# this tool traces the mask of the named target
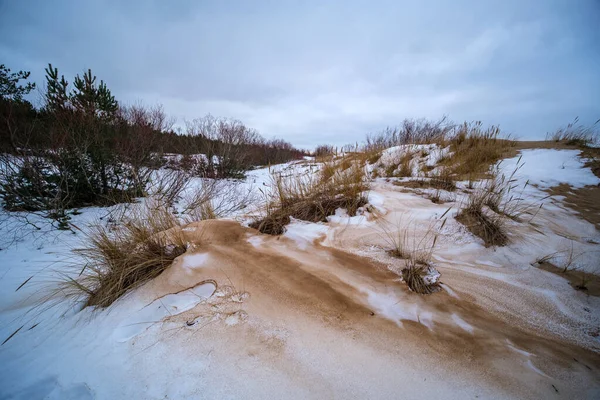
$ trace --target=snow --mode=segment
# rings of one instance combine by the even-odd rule
[[[469,333],[473,334],[474,330],[473,326],[469,324],[465,321],[458,315],[456,314],[452,314],[452,320],[461,328]]]
[[[382,293],[369,290],[363,290],[367,295],[367,301],[376,311],[378,313],[395,322],[402,328],[402,320],[409,320],[422,324],[430,329],[433,329],[433,316],[431,312],[419,310],[418,304],[404,304],[397,296],[392,293]]]
[[[374,166],[382,171],[381,175],[385,175],[383,172],[388,170],[392,166],[398,167],[394,172],[395,175],[402,158],[408,154],[413,155],[410,164],[412,171],[412,176],[420,176],[424,175],[423,171],[423,167],[434,167],[443,158],[449,155],[450,147],[441,148],[436,144],[406,144],[388,148],[383,151],[381,157]]]
[[[250,244],[256,248],[260,246],[263,242],[263,238],[259,236],[249,236],[247,239],[247,240]]]
[[[183,257],[183,262],[182,266],[185,268],[193,269],[201,267],[208,262],[210,257],[209,254],[203,253],[198,253],[194,254],[185,254]]]
[[[542,351],[518,348],[505,337],[513,332],[529,332],[528,340],[549,336],[587,352],[592,360],[597,359],[591,350],[600,341],[587,333],[600,322],[599,299],[574,290],[562,277],[530,266],[535,258],[573,246],[578,255],[577,268],[597,268],[599,245],[588,240],[599,235],[594,226],[549,201],[532,222],[509,223],[514,240],[504,248],[486,248],[450,216],[439,236],[433,257],[443,291],[427,296],[412,294],[398,278],[390,278],[388,270],[373,275],[335,259],[328,249],[366,256],[395,271],[404,263],[389,256],[377,224],[410,218],[415,224],[413,235],[418,238],[449,207],[458,208],[461,198],[439,206],[414,193],[402,193],[385,180],[376,180],[368,196],[369,204],[379,212],[372,215],[364,209],[356,217],[339,208],[326,224],[291,220],[281,240],[247,229],[240,234],[244,246],[233,251],[221,244],[211,251],[199,245],[192,248],[158,279],[131,292],[103,311],[89,307],[77,312],[62,302],[47,309],[38,305],[48,284],[78,263],[69,252],[80,245],[81,235],[53,230],[41,216],[27,215],[41,230],[23,226],[17,241],[4,243],[0,252],[0,342],[22,328],[0,348],[0,398],[18,399],[207,398],[383,398],[397,396],[399,386],[406,397],[475,398],[540,397],[553,381],[569,397],[568,363],[561,359],[548,370]],[[576,187],[600,183],[574,150],[524,150],[516,179],[544,188],[564,181]],[[250,291],[232,268],[248,269],[288,257],[296,260],[288,272],[277,277],[277,284]],[[239,187],[259,195],[268,194],[272,171],[285,174],[310,174],[319,170],[319,164],[290,163],[251,171]],[[427,353],[437,333],[484,340],[473,345],[485,354],[472,353],[474,360],[461,365],[462,349],[450,354],[451,363]],[[429,152],[426,157],[415,156],[415,165],[433,165],[449,151],[431,146],[400,146],[384,152],[390,161],[409,149]],[[342,287],[333,300],[350,300],[344,308],[324,312],[328,296],[319,297],[312,308],[294,307],[294,300]],[[506,392],[467,365],[489,365],[491,374],[516,385],[518,392]],[[109,209],[88,208],[71,221],[81,227],[98,220],[106,221]],[[270,299],[270,291],[305,282],[306,292]],[[596,391],[599,383],[582,369],[579,385]],[[546,194],[533,186],[524,192],[528,201],[538,201]],[[379,352],[376,343],[397,331],[393,345]],[[509,173],[516,167],[518,157],[501,162],[502,170]],[[202,235],[201,230],[193,225],[183,229],[187,236]],[[252,210],[236,210],[229,216],[243,218]],[[0,234],[5,240],[12,236],[9,223]],[[379,320],[394,329],[378,332]],[[362,316],[362,307],[373,310],[374,316]],[[282,245],[277,259],[269,251]],[[459,342],[470,355],[470,342]],[[469,314],[469,310],[479,307],[484,312]],[[494,324],[499,324],[498,336],[494,336]],[[233,258],[242,251],[244,260]]]
[[[126,316],[113,333],[115,340],[119,342],[125,342],[137,336],[153,325],[160,322],[167,317],[177,315],[191,309],[204,300],[208,298],[214,293],[216,286],[212,283],[203,283],[192,288],[176,294],[170,294],[155,300],[151,303],[139,310]]]
[[[362,207],[357,210],[357,216],[349,216],[346,210],[341,208],[336,209],[335,214],[327,217],[327,221],[331,223],[351,225],[364,225],[369,223],[368,218],[368,214]]]
[[[327,225],[306,222],[295,219],[292,218],[291,223],[286,226],[286,230],[283,236],[295,242],[299,249],[305,250],[316,240],[322,237],[327,233],[328,229]]]
[[[518,163],[523,165],[518,170],[516,175],[522,182],[527,180],[532,184],[537,185],[541,188],[547,188],[564,183],[568,184],[576,188],[580,188],[587,185],[596,185],[600,184],[600,178],[596,177],[590,169],[584,167],[584,160],[579,157],[580,151],[576,150],[540,149],[521,150],[521,156],[519,156],[504,160],[499,164],[503,172],[508,176],[516,169]]]

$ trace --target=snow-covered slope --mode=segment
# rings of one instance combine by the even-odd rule
[[[599,183],[574,152],[551,150],[523,151],[517,176],[521,185],[528,180],[540,187],[527,186],[524,195],[529,202],[545,202],[533,221],[508,221],[511,242],[506,247],[488,248],[453,218],[453,210],[439,236],[433,258],[445,290],[425,297],[409,291],[396,273],[404,261],[389,256],[382,226],[409,227],[412,235],[420,238],[450,206],[456,211],[465,193],[459,192],[453,202],[438,205],[417,194],[404,191],[383,179],[376,179],[368,196],[373,212],[350,217],[341,209],[325,223],[293,222],[282,237],[262,235],[232,219],[191,223],[184,230],[190,249],[159,277],[104,309],[75,312],[64,303],[48,308],[39,302],[52,281],[69,263],[69,249],[78,245],[80,233],[27,230],[28,235],[0,251],[0,341],[0,399],[107,399],[130,398],[165,399],[214,398],[487,398],[597,398],[600,394],[600,299],[573,289],[562,277],[534,267],[535,259],[569,246],[582,254],[577,263],[591,271],[599,267],[600,238],[596,229],[541,189],[565,181],[576,187]],[[269,169],[251,171],[244,185],[253,190],[268,190]],[[73,217],[72,223],[82,227],[107,211],[96,207]],[[310,173],[320,168],[309,162],[275,167],[285,173]],[[518,157],[499,164],[508,174],[515,168]]]

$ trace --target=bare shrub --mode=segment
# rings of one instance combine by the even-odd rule
[[[320,145],[316,147],[314,152],[314,156],[318,158],[324,157],[333,156],[335,152],[335,150],[334,146],[330,145]]]
[[[184,171],[179,170],[163,169],[152,174],[150,181],[150,185],[147,190],[149,196],[162,204],[164,204],[169,207],[173,207],[176,201],[180,199],[181,195],[191,178],[189,174]]]
[[[188,222],[225,217],[248,207],[257,201],[256,196],[251,188],[245,187],[242,183],[237,181],[195,177],[185,171],[174,169],[176,170],[159,170],[153,176],[152,185],[149,191],[149,198],[156,202],[163,204],[181,214],[183,221]]]
[[[221,178],[226,177],[241,178],[250,166],[250,156],[249,147],[259,143],[261,139],[257,131],[247,127],[239,120],[224,118],[216,118],[209,114],[202,118],[186,122],[187,136],[204,138],[200,148],[196,148],[195,153],[202,153],[206,155],[207,161],[207,177],[216,177]]]

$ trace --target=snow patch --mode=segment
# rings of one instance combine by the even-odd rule
[[[462,329],[472,334],[474,333],[474,329],[472,325],[471,325],[465,321],[459,316],[456,314],[452,314],[452,320]]]
[[[177,293],[164,296],[155,300],[143,308],[125,318],[113,333],[113,338],[119,342],[125,342],[137,336],[147,330],[150,326],[162,321],[165,317],[176,315],[191,309],[208,298],[214,293],[216,286],[212,283],[203,283],[190,289]]]
[[[264,241],[262,237],[260,236],[253,235],[248,237],[247,240],[253,247],[258,248]]]
[[[286,226],[286,230],[283,236],[296,242],[297,246],[302,250],[306,250],[309,244],[311,244],[317,239],[325,235],[328,231],[328,227],[324,225],[316,223],[311,223],[297,220],[292,218],[292,222]]]
[[[358,215],[354,216],[349,216],[346,210],[341,208],[336,209],[335,214],[327,217],[328,222],[350,225],[368,225],[369,221],[365,210],[361,207],[357,212]]]
[[[367,301],[377,312],[386,318],[395,322],[402,328],[402,320],[411,320],[422,324],[431,329],[433,328],[432,312],[419,312],[419,307],[415,304],[402,304],[401,299],[399,299],[393,294],[378,293],[370,290],[363,290],[367,295]]]
[[[194,269],[202,267],[210,258],[209,253],[195,253],[193,254],[185,254],[183,260],[182,267],[188,269]]]
[[[599,185],[600,179],[594,175],[590,168],[584,167],[584,159],[579,157],[580,150],[535,149],[521,150],[521,155],[516,157],[504,160],[500,162],[500,167],[503,173],[508,176],[516,169],[517,163],[523,164],[516,174],[517,178],[524,182],[528,180],[530,184],[535,184],[542,188],[547,188],[564,183],[568,184],[576,188],[580,188],[587,185]]]

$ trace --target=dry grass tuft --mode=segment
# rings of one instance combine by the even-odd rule
[[[430,187],[451,192],[456,190],[456,186],[455,181],[450,169],[446,167],[440,167],[436,172],[432,174],[431,178],[429,181],[429,187]]]
[[[474,203],[463,209],[456,217],[456,220],[461,223],[475,235],[481,238],[484,242],[486,247],[493,246],[505,246],[508,242],[508,238],[505,231],[505,225],[501,216],[496,214],[492,215],[486,214],[484,210],[479,206],[479,203]]]
[[[250,224],[250,227],[257,229],[263,233],[277,235],[283,233],[291,217],[302,220],[313,222],[326,221],[326,217],[335,213],[336,209],[341,208],[346,209],[349,215],[354,215],[359,208],[367,204],[367,198],[366,193],[369,188],[364,169],[356,163],[342,171],[343,163],[326,163],[320,173],[316,175],[312,174],[284,176],[280,174],[274,175],[271,193],[265,193],[266,215]]]
[[[440,290],[440,286],[436,279],[432,279],[433,276],[439,276],[439,274],[432,265],[415,261],[414,263],[410,258],[407,262],[407,267],[401,271],[403,280],[412,291],[419,294],[431,294]]]
[[[469,193],[466,202],[456,217],[456,220],[461,223],[475,235],[481,238],[487,247],[492,246],[505,246],[508,242],[508,238],[505,231],[505,225],[503,217],[499,214],[492,211],[488,213],[485,207],[489,204],[494,204],[498,203],[498,208],[502,199],[503,191],[498,185],[500,181],[494,176]]]
[[[465,123],[458,127],[455,135],[450,141],[451,156],[444,160],[444,163],[450,167],[453,174],[471,179],[478,176],[484,176],[488,171],[490,166],[513,152],[516,145],[515,140],[500,138],[501,130],[496,126],[492,126],[484,130],[480,122],[471,123]]]
[[[156,277],[169,267],[174,259],[186,251],[186,244],[179,226],[179,221],[167,208],[160,204],[154,204],[137,208],[117,226],[96,225],[87,234],[85,247],[75,250],[83,259],[85,263],[78,276],[64,276],[61,291],[62,295],[86,299],[85,306],[107,307],[130,290]]]
[[[446,216],[450,209],[449,207],[442,216],[434,221],[423,234],[418,235],[416,231],[416,227],[412,221],[408,221],[406,225],[402,227],[402,221],[398,221],[394,227],[384,223],[381,226],[382,236],[389,246],[387,253],[395,257],[404,259],[406,263],[400,274],[410,290],[420,294],[432,294],[440,289],[438,280],[440,275],[433,265],[431,261],[438,237],[438,233],[444,226],[446,222]]]
[[[395,176],[400,177],[411,177],[412,175],[412,169],[411,164],[413,157],[413,153],[409,151],[407,151],[407,152],[402,158],[399,165]]]
[[[597,120],[592,126],[586,126],[579,123],[579,119],[577,116],[574,121],[566,126],[559,129],[552,134],[548,133],[545,139],[557,142],[563,142],[569,145],[584,147],[600,142],[600,120]]]
[[[512,172],[508,175],[500,174],[500,166],[490,169],[490,178],[482,183],[470,193],[456,219],[464,225],[474,234],[484,240],[486,246],[505,246],[508,242],[505,226],[505,218],[509,218],[515,221],[521,221],[523,216],[529,215],[529,222],[536,216],[542,206],[544,198],[534,203],[525,202],[523,193],[529,184],[528,180],[521,186],[517,183],[516,174],[522,167],[521,158],[519,158]]]

